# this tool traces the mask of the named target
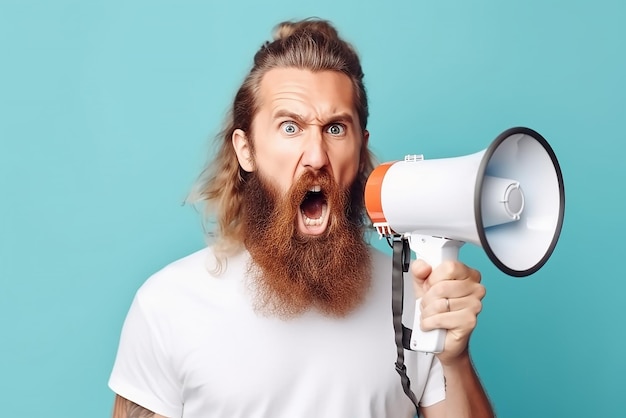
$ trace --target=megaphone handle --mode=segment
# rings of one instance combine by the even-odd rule
[[[459,249],[465,242],[445,238],[416,234],[409,234],[409,243],[410,247],[416,254],[418,258],[422,258],[434,268],[440,264],[445,260],[454,260],[458,259]],[[446,334],[446,329],[436,329],[428,331],[422,331],[420,326],[421,320],[421,297],[416,300],[414,321],[410,343],[410,348],[415,351],[430,353],[438,353],[443,352]]]

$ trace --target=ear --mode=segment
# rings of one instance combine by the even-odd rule
[[[363,132],[361,148],[360,161],[360,170],[364,170],[363,169],[366,163],[366,159],[369,157],[368,152],[369,131],[365,130]]]
[[[369,139],[369,132],[368,130],[364,130],[363,133],[363,141],[362,146],[363,148],[367,148],[368,143]]]
[[[238,159],[239,164],[244,171],[250,172],[254,171],[254,166],[252,156],[251,147],[249,143],[248,139],[244,131],[240,129],[235,129],[232,135],[232,144]]]

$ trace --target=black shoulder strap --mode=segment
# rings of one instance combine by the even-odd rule
[[[400,374],[403,390],[415,406],[417,412],[419,410],[417,400],[414,393],[410,390],[410,380],[406,372],[406,367],[404,363],[404,348],[408,349],[412,331],[402,324],[402,318],[404,294],[404,278],[403,273],[408,271],[410,259],[410,251],[407,238],[399,236],[394,236],[393,243],[393,262],[392,285],[392,301],[393,323],[395,334],[395,339],[397,350],[397,360],[395,364],[397,372]]]

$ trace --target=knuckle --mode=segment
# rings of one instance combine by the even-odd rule
[[[486,287],[483,285],[479,285],[477,288],[476,292],[479,298],[479,299],[483,299],[486,295]]]
[[[480,283],[482,279],[482,275],[481,272],[475,269],[470,269],[470,277],[478,283]]]
[[[473,307],[473,312],[477,315],[482,311],[483,305],[480,301],[481,300],[476,300]]]
[[[468,317],[468,322],[467,324],[469,329],[473,330],[476,327],[477,323],[477,317],[474,315],[472,315],[469,319]]]

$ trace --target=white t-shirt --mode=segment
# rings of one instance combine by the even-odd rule
[[[257,314],[252,307],[250,287],[246,283],[246,272],[249,254],[244,252],[228,260],[226,271],[218,277],[210,273],[215,261],[211,248],[206,248],[171,264],[154,275],[138,290],[123,327],[119,348],[109,384],[114,392],[158,414],[170,417],[279,418],[414,417],[414,407],[403,391],[395,365],[397,357],[391,311],[391,258],[372,249],[373,271],[372,286],[363,304],[343,319],[330,318],[313,311],[288,320]],[[433,355],[406,351],[405,358],[412,389],[421,405],[427,406],[446,398],[441,365]],[[412,324],[414,304],[411,281],[407,276],[404,324]]]

